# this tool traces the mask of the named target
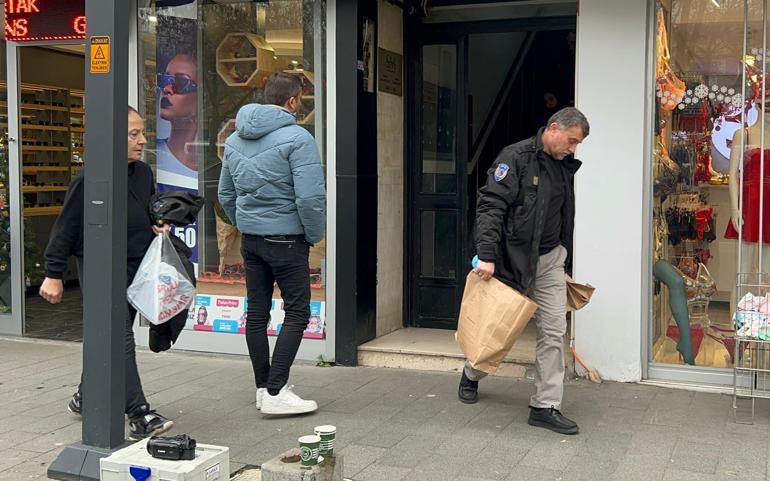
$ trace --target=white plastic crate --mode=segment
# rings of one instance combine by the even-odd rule
[[[187,461],[172,461],[153,458],[146,450],[147,440],[143,440],[116,452],[111,455],[100,460],[100,481],[136,481],[130,473],[131,466],[144,467],[151,469],[151,475],[146,481],[228,481],[230,477],[229,456],[229,448],[218,446],[198,444],[196,448],[195,459]]]

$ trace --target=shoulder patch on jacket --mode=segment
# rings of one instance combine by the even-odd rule
[[[510,169],[508,165],[504,163],[499,163],[493,175],[496,182],[500,182],[505,179]]]

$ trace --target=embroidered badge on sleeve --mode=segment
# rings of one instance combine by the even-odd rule
[[[510,168],[507,164],[503,163],[499,163],[493,175],[496,182],[501,182],[507,175]]]

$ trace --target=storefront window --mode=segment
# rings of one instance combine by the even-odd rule
[[[763,112],[765,81],[768,62],[763,50],[763,8],[761,0],[746,3],[748,16],[744,23],[744,3],[706,0],[671,0],[657,3],[655,55],[656,60],[653,171],[653,268],[654,280],[651,358],[654,363],[693,365],[703,367],[732,368],[734,364],[736,325],[732,321],[741,297],[736,280],[739,273],[770,272],[770,254],[759,260],[770,239],[768,183],[760,190],[760,172],[764,157],[766,180],[770,174],[770,153],[764,146],[770,144],[770,116]],[[759,222],[763,204],[765,222]]]
[[[197,300],[187,323],[190,330],[233,333],[245,333],[246,290],[243,259],[240,254],[240,235],[217,203],[217,189],[226,138],[235,131],[235,119],[239,108],[249,103],[263,103],[264,79],[274,72],[289,72],[302,78],[304,87],[302,109],[297,116],[298,123],[314,135],[325,164],[324,134],[325,118],[325,3],[321,0],[230,1],[226,2],[144,0],[139,2],[140,68],[140,109],[146,117],[149,142],[146,161],[155,168],[159,190],[190,191],[205,197],[205,205],[195,225],[174,228],[174,233],[186,241],[192,250],[197,274]],[[310,258],[312,294],[310,323],[304,337],[319,339],[325,338],[325,319],[326,252],[323,240],[311,249]],[[269,334],[279,333],[283,315],[280,293],[275,290]]]

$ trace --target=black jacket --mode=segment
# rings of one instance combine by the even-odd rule
[[[523,293],[532,286],[535,277],[539,255],[539,248],[549,202],[551,183],[543,164],[544,158],[541,129],[536,136],[504,148],[489,170],[487,182],[479,191],[475,228],[477,253],[480,260],[495,263],[495,277]],[[568,250],[567,269],[571,265],[574,222],[574,175],[581,165],[580,161],[570,156],[558,163],[564,170],[567,191],[562,214],[561,244]]]
[[[69,256],[83,257],[84,172],[82,171],[72,181],[66,194],[63,208],[54,225],[45,252],[45,275],[50,278],[61,279],[67,270]],[[140,263],[154,237],[151,221],[148,211],[150,200],[155,191],[155,184],[152,170],[144,162],[133,162],[128,165],[127,233],[127,259],[129,263]]]

